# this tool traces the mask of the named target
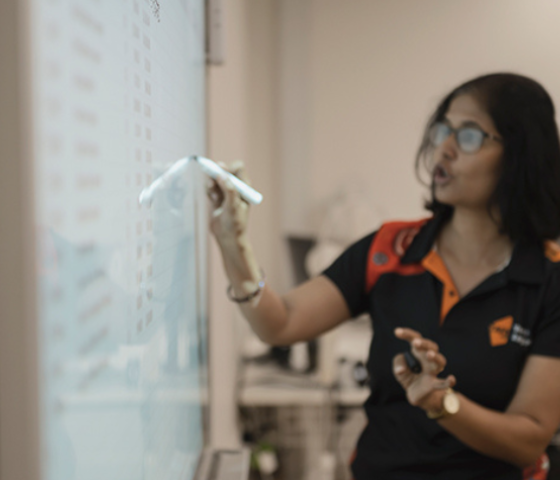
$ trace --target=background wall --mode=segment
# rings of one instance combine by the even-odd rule
[[[279,104],[292,112],[285,112],[284,153],[284,229],[312,233],[316,227],[314,212],[338,189],[363,188],[372,206],[379,207],[384,217],[415,217],[422,214],[421,201],[423,190],[415,178],[413,162],[425,123],[436,104],[449,90],[472,77],[491,72],[512,71],[533,77],[542,83],[556,100],[560,100],[560,65],[556,60],[559,39],[560,4],[551,0],[495,0],[491,2],[483,0],[398,0],[394,1],[372,0],[298,0],[280,2],[292,6],[292,17],[298,11],[308,20],[298,25],[306,33],[294,34],[308,52],[299,110],[306,109],[307,134],[302,139],[296,119],[301,114],[287,102]],[[286,58],[283,64],[285,76],[303,70],[297,58]],[[296,161],[303,177],[297,182],[289,182]],[[287,37],[293,34],[294,21],[281,26]],[[296,143],[305,155],[295,156],[291,154]]]
[[[271,0],[224,0],[224,18],[226,60],[224,65],[208,67],[208,155],[214,160],[227,163],[237,160],[244,160],[252,184],[264,194],[264,203],[252,210],[249,226],[255,252],[272,284],[277,284],[280,277],[281,263],[277,261],[279,250],[283,248],[281,237],[281,226],[277,220],[279,215],[278,149],[276,92],[277,76],[278,3]],[[225,294],[228,283],[223,272],[221,257],[213,240],[210,255],[210,277],[212,282],[210,292],[210,351],[213,424],[211,428],[211,438],[216,445],[226,448],[238,445],[235,396],[236,392],[240,350],[243,338],[247,336],[248,328],[233,305],[227,299]]]
[[[421,217],[424,190],[415,177],[413,163],[424,125],[439,100],[451,89],[470,78],[490,72],[509,71],[531,76],[543,84],[560,108],[560,64],[557,60],[557,47],[560,43],[560,3],[555,0],[389,0],[225,0],[226,65],[209,68],[209,156],[223,162],[244,158],[254,185],[266,196],[263,205],[253,209],[250,230],[257,254],[272,286],[283,292],[291,285],[291,273],[284,243],[286,235],[311,236],[317,234],[325,207],[340,192],[356,191],[371,210],[371,221],[363,221],[359,228],[365,232],[375,228],[381,219]],[[215,438],[229,444],[236,441],[233,399],[238,343],[232,345],[233,332],[244,332],[232,306],[225,299],[226,282],[221,271],[220,260],[214,250],[212,269],[213,288],[212,307],[212,360],[219,373],[213,379],[214,392],[221,409],[220,420],[213,431]]]

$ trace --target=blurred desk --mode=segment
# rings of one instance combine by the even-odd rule
[[[249,363],[243,366],[238,398],[244,434],[248,433],[255,443],[263,442],[274,447],[277,452],[281,469],[277,478],[294,480],[319,478],[322,458],[334,455],[336,480],[349,480],[351,476],[348,466],[348,459],[355,448],[356,440],[366,421],[362,406],[369,394],[369,388],[341,388],[321,384],[316,375],[294,373],[273,365]]]

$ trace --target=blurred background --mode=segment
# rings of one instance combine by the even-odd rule
[[[151,207],[138,203],[138,195],[179,158],[199,152],[218,162],[244,161],[252,185],[265,196],[262,204],[251,208],[249,236],[268,283],[281,294],[325,269],[349,244],[377,228],[383,221],[421,219],[427,190],[413,168],[426,122],[440,100],[457,85],[485,73],[508,72],[530,76],[544,86],[560,106],[560,2],[556,0],[208,0],[0,0],[0,294],[0,477],[40,478],[39,469],[65,467],[52,478],[142,479],[129,465],[144,471],[144,478],[178,478],[185,464],[194,473],[203,447],[250,448],[253,480],[350,480],[349,460],[366,421],[362,406],[368,395],[368,372],[364,366],[373,332],[368,317],[356,318],[317,340],[276,349],[260,342],[225,293],[228,286],[217,245],[208,235],[202,173],[193,184],[177,178]],[[560,479],[557,437],[548,449],[553,464],[549,480]],[[70,461],[74,447],[64,421],[81,444],[78,468]],[[89,464],[111,472],[114,477],[98,474]]]
[[[454,87],[473,77],[492,72],[514,72],[534,78],[548,90],[558,106],[560,99],[560,64],[558,60],[560,4],[553,0],[392,0],[230,0],[223,4],[224,64],[208,67],[209,135],[209,156],[218,161],[244,160],[253,185],[265,195],[264,203],[251,211],[250,234],[259,261],[271,286],[283,293],[308,275],[316,274],[349,243],[377,227],[382,220],[418,218],[425,214],[422,206],[426,191],[415,175],[414,159],[426,121],[440,99]],[[255,339],[224,294],[227,285],[217,251],[212,244],[211,327],[212,331],[213,397],[220,420],[213,423],[213,437],[224,444],[236,444],[241,438],[277,452],[281,467],[272,475],[281,478],[348,478],[346,463],[365,421],[359,406],[368,393],[359,387],[360,361],[365,360],[371,329],[363,318],[315,344],[271,353]],[[290,378],[279,377],[273,386],[269,371],[262,380],[258,373],[269,354],[282,372],[294,372]],[[325,388],[301,388],[299,372],[316,368],[308,377]]]

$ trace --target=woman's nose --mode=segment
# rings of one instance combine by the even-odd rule
[[[444,141],[440,144],[440,148],[444,156],[448,158],[454,158],[457,156],[459,149],[455,134],[451,132]]]

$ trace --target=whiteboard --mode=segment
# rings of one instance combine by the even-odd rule
[[[38,272],[36,289],[39,332],[41,475],[43,480],[183,480],[192,478],[204,442],[207,395],[206,362],[206,210],[202,173],[192,164],[185,175],[158,193],[150,207],[138,204],[139,193],[180,157],[205,152],[204,84],[204,0],[31,0],[32,108]]]

